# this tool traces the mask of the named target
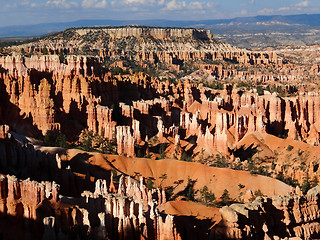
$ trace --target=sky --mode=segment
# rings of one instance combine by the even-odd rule
[[[0,0],[0,26],[22,25],[55,22],[67,22],[85,19],[139,20],[152,19],[185,20],[227,19],[237,17],[243,17],[261,15],[275,15],[304,14],[320,13],[320,0],[203,0],[205,1],[197,0]]]

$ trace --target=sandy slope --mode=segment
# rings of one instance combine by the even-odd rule
[[[280,181],[268,177],[257,175],[253,175],[245,171],[240,171],[223,168],[210,167],[197,163],[185,162],[171,159],[159,160],[154,160],[142,158],[128,158],[123,156],[113,155],[106,155],[99,153],[88,153],[75,149],[70,149],[60,158],[73,162],[74,166],[80,166],[83,170],[83,164],[88,164],[100,167],[107,170],[114,168],[123,173],[133,176],[141,175],[146,178],[151,178],[155,179],[155,186],[160,186],[164,187],[173,186],[176,192],[183,190],[186,186],[188,181],[188,177],[195,182],[194,189],[201,189],[205,185],[214,193],[216,197],[220,197],[226,188],[232,198],[237,198],[240,193],[239,184],[246,186],[240,191],[244,192],[249,189],[254,191],[259,190],[265,195],[269,196],[276,195],[285,195],[292,191],[291,187]],[[62,153],[60,148],[46,148],[42,147],[41,150],[53,153],[58,152]],[[166,173],[166,179],[160,178]]]
[[[159,211],[167,214],[179,216],[193,216],[199,219],[212,219],[216,222],[220,222],[221,218],[221,215],[218,208],[208,207],[202,204],[194,202],[186,201],[171,201],[159,206]]]

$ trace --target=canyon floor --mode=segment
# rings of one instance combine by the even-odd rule
[[[263,239],[320,239],[320,188],[318,184],[320,173],[320,95],[319,90],[320,46],[305,47],[297,46],[249,50],[238,48],[218,40],[206,29],[137,27],[121,27],[72,28],[18,45],[7,46],[0,50],[0,238],[7,239]]]

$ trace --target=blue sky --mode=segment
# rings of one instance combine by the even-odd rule
[[[9,0],[0,0],[0,26],[32,24],[54,22],[61,22],[78,20],[83,19],[112,19],[119,20],[123,19],[127,20],[136,19],[160,19],[183,20],[192,20],[215,19],[239,17],[243,16],[272,15],[279,14],[283,15],[309,13],[320,13],[320,0],[203,0],[106,0]]]

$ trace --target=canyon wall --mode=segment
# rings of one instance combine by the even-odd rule
[[[201,29],[168,28],[136,27],[104,28],[96,28],[69,29],[64,32],[51,37],[45,38],[38,41],[11,48],[14,51],[20,52],[23,47],[25,53],[42,54],[89,54],[99,55],[104,61],[124,59],[135,62],[142,66],[146,63],[153,65],[155,67],[161,67],[160,65],[167,65],[169,69],[178,70],[185,65],[186,62],[196,62],[200,59],[209,62],[223,60],[231,62],[235,62],[246,65],[261,65],[268,66],[273,64],[278,65],[282,65],[282,59],[272,52],[254,52],[234,47],[229,44],[223,43],[215,40],[209,30]]]
[[[295,237],[299,239],[314,239],[319,237],[320,230],[319,217],[320,219],[319,208],[320,186],[309,190],[306,196],[279,196],[259,198],[249,204],[234,204],[230,206],[221,208],[220,211],[223,220],[211,231],[215,239],[221,238],[240,239],[278,239],[291,238]]]
[[[181,140],[192,136],[196,137],[195,153],[200,152],[202,148],[207,150],[209,154],[221,153],[226,155],[245,135],[255,132],[272,134],[278,136],[287,136],[292,139],[302,140],[312,145],[319,145],[320,116],[318,112],[320,101],[318,92],[300,93],[297,97],[283,98],[265,91],[264,95],[260,96],[255,91],[245,92],[227,86],[225,90],[213,90],[193,84],[188,81],[180,82],[176,85],[154,79],[145,74],[138,74],[114,77],[102,70],[94,59],[86,60],[80,57],[68,57],[68,65],[60,63],[58,58],[51,56],[43,56],[30,58],[12,57],[4,57],[0,59],[2,70],[0,75],[1,107],[1,118],[17,131],[34,136],[45,135],[47,131],[56,131],[60,130],[72,139],[76,138],[85,127],[109,140],[115,139],[119,143],[119,154],[134,155],[133,144],[156,135],[163,137],[175,137],[179,135]],[[132,138],[128,152],[120,147],[123,140]],[[121,126],[128,126],[130,130],[123,131]]]
[[[224,80],[247,81],[254,83],[273,83],[279,81],[288,84],[305,80],[306,69],[288,64],[274,52],[253,52],[236,48],[215,40],[207,30],[126,27],[117,28],[71,29],[29,44],[7,48],[11,55],[0,56],[0,238],[9,239],[14,235],[18,239],[216,239],[279,239],[290,237],[309,239],[319,237],[319,187],[313,188],[304,197],[305,183],[317,185],[320,172],[318,157],[320,153],[320,91],[306,92],[303,87],[285,86],[292,93],[291,97],[254,89],[244,82],[243,87],[227,84],[220,91],[209,88],[188,78],[182,78],[177,82],[167,80],[163,81],[144,73],[112,75],[107,67],[110,62],[124,59],[139,66],[159,70],[163,64],[175,71],[182,69],[189,62],[194,62],[199,71],[207,72],[214,81]],[[194,214],[171,214],[160,210],[172,194],[184,200],[181,194],[193,180],[194,194],[200,194],[206,186],[218,198],[229,189],[231,200],[249,202],[258,195],[268,195],[252,202],[221,207],[218,217],[202,219]],[[39,146],[46,142],[47,137],[64,134],[72,149]],[[269,174],[293,185],[299,183],[301,187],[293,188],[280,181],[255,174]],[[250,72],[250,66],[269,68],[272,73]],[[89,150],[108,151],[119,156],[88,152]],[[96,138],[112,150],[97,148]],[[319,74],[319,66],[314,65],[311,69],[312,74]],[[208,166],[229,167],[237,170],[212,168]],[[92,139],[84,144],[80,141],[88,136]],[[270,196],[289,192],[289,196]],[[251,171],[240,174],[239,169]],[[256,160],[260,164],[258,169],[254,164]],[[280,70],[274,75],[272,70]],[[143,175],[143,170],[151,173]]]
[[[109,172],[109,176],[99,171],[91,171],[89,165],[80,166],[77,154],[66,162],[59,156],[34,150],[33,146],[19,143],[13,138],[9,139],[7,137],[0,140],[1,160],[0,191],[0,232],[4,240],[14,237],[21,239],[68,239],[72,238],[97,239],[230,239],[273,239],[289,237],[299,237],[303,239],[313,239],[319,235],[319,205],[320,187],[312,188],[306,195],[263,197],[257,198],[254,202],[245,204],[235,204],[220,208],[221,220],[212,223],[209,218],[201,220],[191,216],[171,215],[159,211],[158,207],[166,203],[166,196],[163,190],[155,189],[149,190],[145,187],[143,178],[138,181],[123,175],[115,176],[119,179],[114,182],[114,172]],[[96,176],[81,178],[82,182],[75,181],[76,176],[80,177],[84,169]],[[15,172],[19,177],[2,173],[4,169]],[[64,171],[69,171],[69,178],[62,177]],[[76,194],[74,190],[75,186],[81,186]],[[220,219],[220,217],[213,216],[211,218]],[[24,174],[31,178],[25,179]],[[50,166],[44,168],[49,162]],[[41,171],[37,170],[41,166]]]
[[[180,235],[174,225],[174,216],[160,213],[157,207],[167,201],[164,190],[155,189],[149,190],[145,187],[143,178],[138,181],[123,175],[117,175],[118,179],[115,183],[113,172],[97,171],[91,171],[89,165],[80,165],[77,159],[78,155],[70,160],[70,165],[60,158],[59,154],[55,155],[34,150],[33,146],[18,142],[13,138],[2,138],[0,142],[1,169],[0,182],[0,233],[3,239],[72,239],[76,238],[95,239],[181,239]],[[92,177],[84,177],[82,170],[94,173]],[[15,173],[17,176],[2,174],[6,172]],[[76,167],[72,162],[77,161]]]
[[[103,28],[97,29],[91,28],[85,29],[76,29],[75,32],[81,36],[90,33],[95,32],[99,32],[101,31],[107,34],[112,38],[124,38],[133,36],[136,37],[147,36],[149,35],[153,37],[158,39],[179,38],[188,38],[190,37],[195,39],[204,40],[209,40],[213,39],[213,38],[209,30],[203,29],[198,29],[176,28],[165,28],[143,27],[121,27],[115,28],[109,27],[111,28]]]

